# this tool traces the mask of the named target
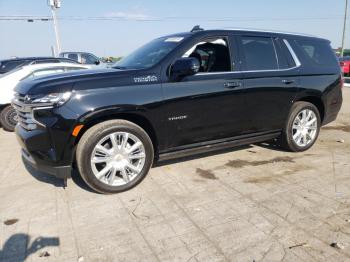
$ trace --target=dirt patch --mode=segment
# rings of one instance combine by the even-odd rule
[[[247,166],[257,166],[269,164],[274,163],[278,163],[282,162],[289,163],[294,163],[294,159],[291,157],[285,156],[287,157],[277,157],[269,160],[255,161],[239,160],[241,159],[233,160],[230,161],[225,165],[233,168],[241,168]]]
[[[350,133],[350,125],[346,125],[342,126],[327,126],[322,128],[322,130],[339,130],[341,131]]]
[[[211,170],[206,170],[199,168],[197,168],[196,171],[197,174],[203,178],[207,179],[214,180],[218,179],[215,175]]]
[[[273,174],[270,176],[264,176],[258,177],[260,176],[251,177],[247,179],[244,180],[245,183],[256,183],[254,184],[261,183],[267,183],[275,181],[277,181],[281,178],[287,176],[293,175],[298,172],[303,171],[310,170],[311,168],[312,167],[301,165],[299,166],[295,166],[291,169],[286,170],[281,173],[277,174]]]
[[[248,150],[249,154],[250,153],[256,154],[257,152],[253,150]]]
[[[12,225],[18,222],[20,220],[16,219],[9,219],[5,221],[4,220],[4,224],[8,226],[11,225]]]

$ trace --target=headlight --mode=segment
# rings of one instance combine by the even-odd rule
[[[36,98],[31,101],[31,103],[36,104],[48,104],[58,106],[60,106],[67,102],[70,98],[72,94],[71,92],[67,92],[63,93],[52,93],[47,95],[41,96],[43,97]]]

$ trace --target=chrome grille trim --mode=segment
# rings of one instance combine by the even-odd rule
[[[52,107],[45,106],[46,104],[39,106],[36,104],[26,104],[25,101],[25,96],[20,94],[16,93],[13,100],[12,101],[12,105],[15,109],[18,116],[18,124],[22,127],[27,130],[31,130],[36,129],[38,124],[39,125],[44,126],[44,125],[36,120],[35,119],[33,113],[36,110],[52,108]]]

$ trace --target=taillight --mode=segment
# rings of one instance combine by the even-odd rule
[[[345,64],[344,62],[340,62],[340,66],[342,67],[346,65]]]

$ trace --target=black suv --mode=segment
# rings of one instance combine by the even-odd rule
[[[341,107],[343,79],[338,61],[331,48],[329,41],[315,37],[275,32],[247,30],[202,30],[197,28],[190,32],[171,35],[153,40],[119,62],[111,69],[90,70],[60,74],[21,82],[17,87],[14,103],[20,119],[16,131],[22,150],[23,160],[42,171],[63,178],[70,176],[73,167],[77,167],[82,177],[90,187],[100,192],[111,193],[129,189],[137,184],[146,176],[154,161],[189,155],[215,149],[276,139],[289,151],[303,151],[309,149],[316,141],[321,126],[335,120]]]

